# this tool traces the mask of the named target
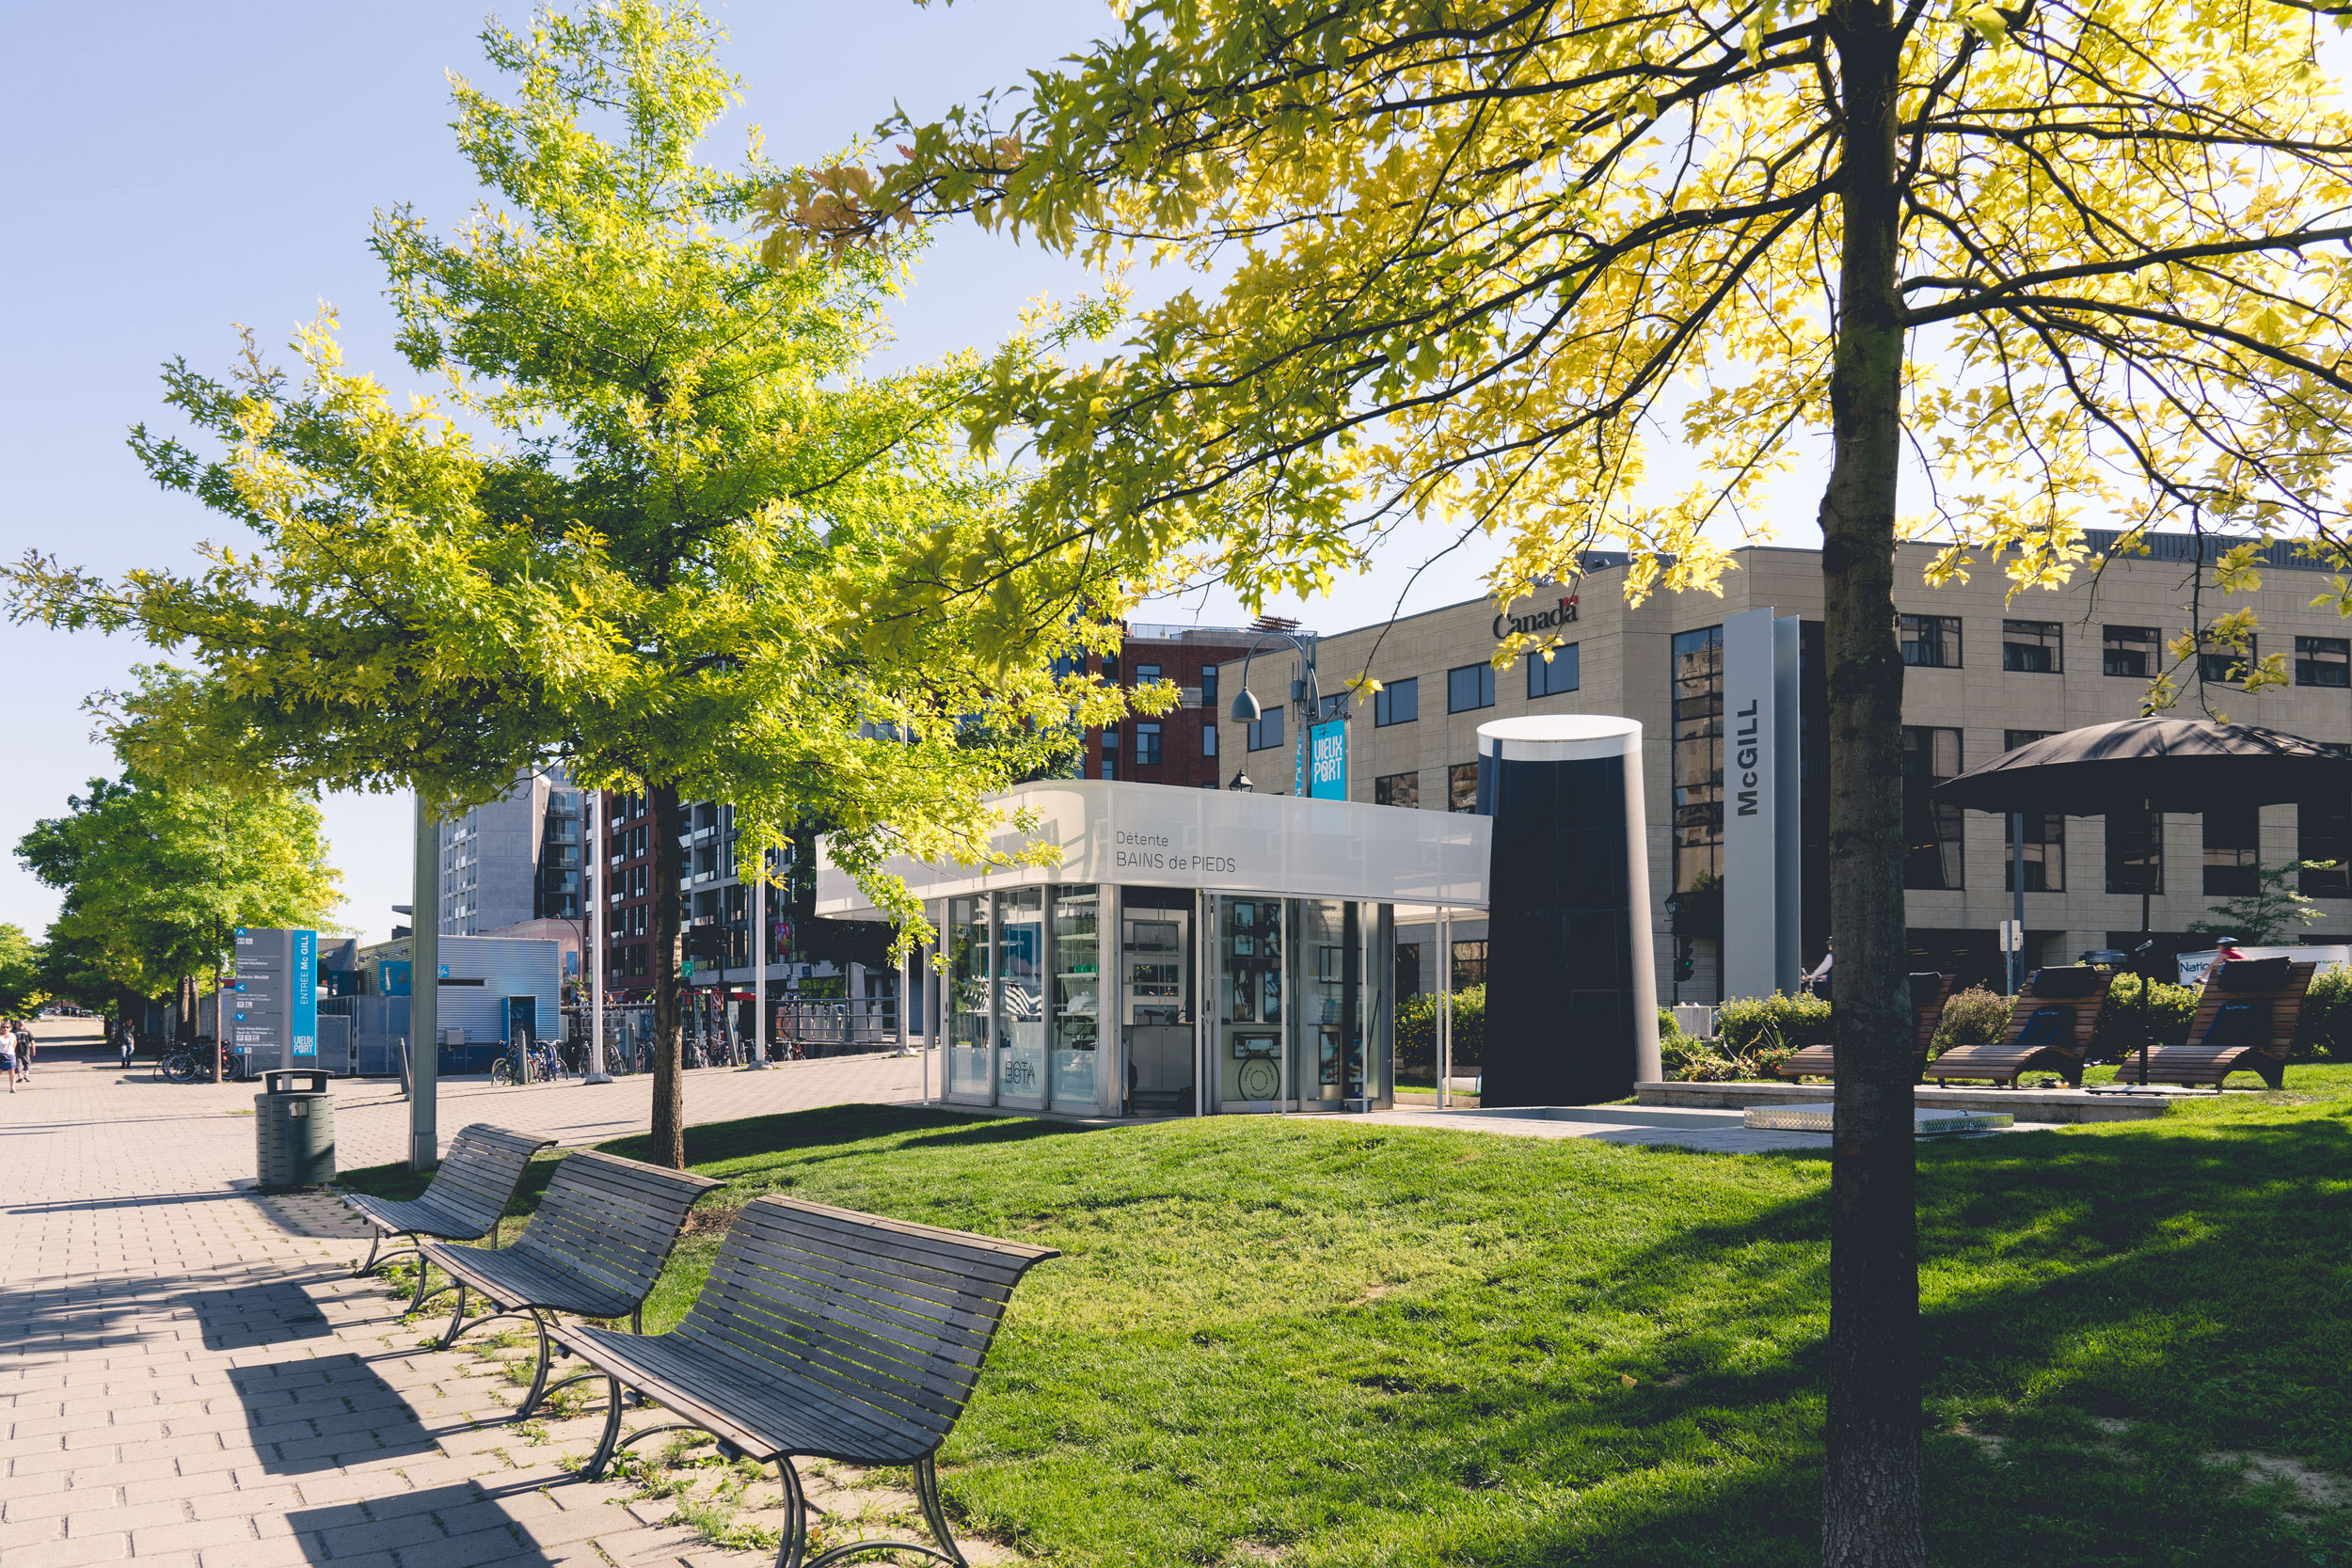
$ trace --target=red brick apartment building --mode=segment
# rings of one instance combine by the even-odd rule
[[[1136,624],[1128,626],[1120,654],[1089,661],[1104,681],[1133,687],[1165,679],[1179,687],[1183,694],[1179,706],[1156,716],[1132,715],[1118,725],[1088,731],[1082,770],[1084,777],[1210,788],[1222,787],[1217,741],[1217,664],[1243,658],[1262,630],[1289,629],[1287,623],[1269,623],[1255,628]]]

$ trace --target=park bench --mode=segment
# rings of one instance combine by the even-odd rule
[[[2091,965],[2050,966],[2035,972],[2012,1005],[2009,1022],[1999,1042],[1956,1047],[1926,1065],[1925,1074],[1940,1085],[1952,1079],[1985,1079],[2013,1088],[2024,1070],[2054,1070],[2071,1086],[2080,1087],[2093,1036],[2114,974]]]
[[[806,1568],[889,1548],[962,1564],[940,1504],[933,1458],[966,1403],[1012,1291],[1028,1269],[1057,1252],[771,1196],[747,1204],[725,1235],[708,1278],[685,1320],[665,1335],[639,1337],[572,1324],[558,1331],[565,1345],[608,1380],[608,1421],[584,1478],[599,1478],[617,1450],[662,1432],[699,1430],[717,1437],[724,1450],[776,1464],[787,1511],[780,1568],[800,1568],[808,1525],[807,1503],[791,1459],[803,1456],[865,1465],[911,1465],[924,1514],[937,1544],[862,1542],[823,1553]],[[681,1419],[620,1435],[625,1389],[649,1398]]]
[[[417,1251],[421,1239],[472,1242],[487,1237],[497,1245],[497,1227],[533,1154],[555,1141],[473,1123],[458,1133],[421,1196],[412,1200],[396,1200],[361,1194],[344,1193],[344,1202],[369,1222],[373,1231],[369,1258],[354,1273],[363,1275],[402,1253]],[[378,1256],[386,1237],[400,1237],[409,1244]],[[422,1298],[421,1293],[411,1306],[412,1312]]]
[[[1914,972],[1908,976],[1912,1022],[1912,1038],[1915,1077],[1926,1062],[1928,1053],[1957,976],[1934,972]],[[1778,1067],[1778,1075],[1792,1081],[1809,1076],[1835,1077],[1834,1047],[1826,1043],[1800,1049]]]
[[[2218,1092],[2232,1071],[2254,1071],[2271,1090],[2282,1087],[2287,1058],[2298,1027],[2301,1009],[2317,964],[2280,958],[2241,959],[2217,964],[2207,977],[2185,1044],[2151,1046],[2147,1055],[2146,1082],[2190,1085],[2209,1084]],[[2137,1085],[2142,1078],[2137,1053],[2125,1058],[2117,1074],[2117,1085]]]
[[[418,1302],[454,1288],[457,1302],[439,1348],[447,1349],[465,1329],[503,1317],[527,1318],[538,1332],[538,1370],[516,1419],[527,1418],[548,1391],[550,1313],[611,1320],[628,1315],[634,1329],[642,1329],[642,1306],[670,1259],[691,1204],[721,1182],[692,1173],[671,1170],[589,1150],[566,1155],[518,1239],[502,1251],[427,1242],[421,1246],[421,1263],[440,1268],[450,1282],[429,1291],[421,1280]],[[492,1310],[467,1321],[469,1291],[481,1293]]]

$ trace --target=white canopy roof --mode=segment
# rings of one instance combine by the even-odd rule
[[[1060,882],[1176,887],[1483,910],[1487,904],[1491,824],[1485,816],[1330,800],[1104,781],[1068,781],[1024,785],[993,799],[1008,814],[1026,808],[1041,818],[1037,831],[1026,835],[1008,825],[992,839],[1008,851],[1029,840],[1058,846],[1062,859],[1053,867],[1020,865],[993,870],[893,859],[886,866],[924,900],[981,891]],[[870,918],[877,914],[849,877],[833,865],[821,844],[815,911],[821,916]]]

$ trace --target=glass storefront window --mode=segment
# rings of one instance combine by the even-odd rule
[[[998,1057],[997,1102],[1042,1108],[1045,1093],[1045,990],[1043,981],[1043,888],[1009,889],[996,895],[995,977]]]
[[[1221,899],[1219,1006],[1223,1050],[1219,1052],[1220,1099],[1269,1102],[1280,1099],[1285,1079],[1283,1011],[1284,901],[1279,898],[1233,896]],[[1294,1096],[1297,1092],[1295,1074],[1290,1080]]]
[[[1312,1047],[1307,1057],[1312,1068],[1299,1098],[1332,1101],[1362,1096],[1363,1050],[1362,1046],[1360,933],[1357,905],[1334,900],[1300,900],[1299,995],[1300,1027]]]
[[[948,1049],[947,1091],[951,1097],[992,1099],[991,1056],[990,951],[990,899],[984,895],[949,899],[946,936],[948,951],[948,987],[946,996]]]
[[[1095,885],[1055,887],[1052,907],[1052,1049],[1049,1059],[1050,1100],[1057,1110],[1091,1111],[1098,1108],[1101,977],[1100,895]]]

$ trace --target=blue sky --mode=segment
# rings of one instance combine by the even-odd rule
[[[39,548],[96,571],[187,563],[191,545],[227,532],[223,521],[147,483],[123,443],[132,422],[159,418],[157,366],[175,354],[206,370],[226,365],[242,322],[274,348],[326,301],[340,310],[348,363],[402,384],[375,264],[364,246],[372,212],[405,200],[436,224],[454,223],[476,198],[469,172],[453,149],[445,69],[480,77],[481,0],[407,0],[397,6],[241,3],[61,6],[17,0],[5,10],[9,47],[0,67],[9,242],[0,252],[8,328],[0,338],[0,455],[10,480],[0,516],[0,555]],[[817,158],[865,133],[897,103],[928,116],[1071,52],[1112,24],[1100,0],[970,0],[953,7],[869,0],[860,5],[716,5],[747,103],[722,129],[712,156],[732,152],[755,121],[779,159]],[[0,713],[8,745],[0,774],[0,843],[8,846],[113,759],[88,739],[87,693],[125,683],[143,651],[123,641],[0,626]],[[902,354],[922,357],[1002,337],[1025,300],[1085,290],[1078,268],[963,228],[941,235],[897,317]],[[351,899],[342,919],[367,936],[383,935],[407,894],[409,810],[405,796],[330,799],[328,831]],[[1331,630],[1384,616],[1407,561],[1343,588],[1327,602],[1270,607]],[[0,856],[0,919],[39,932],[55,911],[55,895]],[[1476,595],[1486,554],[1462,550],[1421,579],[1416,609]],[[1157,608],[1154,619],[1230,621],[1238,609],[1214,593],[1204,602]]]

